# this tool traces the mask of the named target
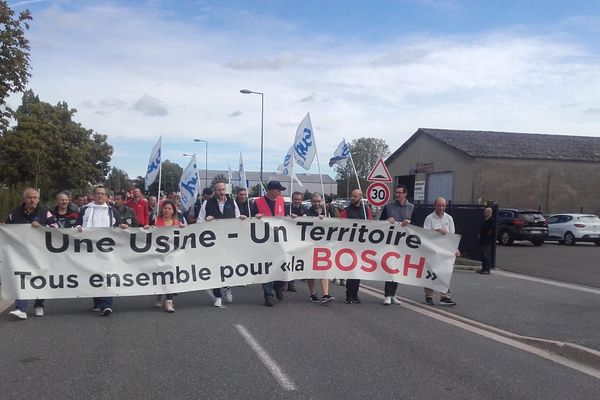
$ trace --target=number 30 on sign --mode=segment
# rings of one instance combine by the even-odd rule
[[[376,207],[382,206],[388,202],[390,198],[390,189],[385,183],[381,182],[375,182],[370,184],[367,190],[367,196],[369,203]]]

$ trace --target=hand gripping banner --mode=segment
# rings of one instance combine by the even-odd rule
[[[215,220],[180,228],[127,228],[90,228],[80,232],[72,229],[36,228],[26,225],[0,225],[0,267],[3,297],[20,299],[142,295],[193,291],[225,286],[245,285],[273,281],[312,278],[330,278],[390,281],[448,291],[460,235],[443,234],[408,225],[404,227],[384,221],[375,221],[305,218],[264,218],[240,220]]]

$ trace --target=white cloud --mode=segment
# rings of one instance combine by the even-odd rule
[[[162,101],[154,97],[147,95],[145,95],[140,98],[133,104],[132,109],[140,112],[147,116],[165,116],[169,113],[166,104]]]
[[[600,63],[596,55],[567,35],[538,36],[508,31],[464,36],[413,35],[381,43],[358,43],[310,34],[285,21],[270,21],[269,25],[241,10],[244,20],[253,22],[238,29],[210,29],[201,16],[185,22],[165,15],[158,9],[131,8],[108,3],[69,11],[57,3],[36,15],[31,33],[33,75],[30,85],[43,100],[53,103],[63,100],[80,110],[76,118],[87,127],[109,135],[109,140],[138,139],[149,150],[160,133],[168,133],[168,140],[187,141],[200,136],[212,142],[231,143],[233,161],[242,148],[249,165],[255,164],[260,128],[260,96],[239,94],[241,88],[264,92],[265,169],[274,169],[290,144],[299,121],[310,110],[321,158],[325,160],[343,137],[377,136],[385,139],[394,150],[419,127],[430,127],[577,134],[599,134],[594,118],[581,118],[583,111],[598,109],[600,80]],[[125,158],[115,157],[116,166],[129,161]],[[142,174],[143,165],[129,175]],[[572,102],[577,107],[563,107]],[[207,8],[204,12],[221,12]]]

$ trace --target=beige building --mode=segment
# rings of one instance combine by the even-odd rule
[[[477,203],[492,199],[502,207],[540,209],[543,213],[573,212],[600,213],[600,137],[592,137],[481,131],[448,130],[420,128],[385,161],[396,184],[403,183],[409,188],[409,198],[422,203],[432,203],[436,197],[442,196],[456,203]]]

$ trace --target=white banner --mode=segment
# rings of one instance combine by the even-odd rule
[[[0,260],[3,297],[24,299],[146,295],[151,294],[184,292],[226,286],[243,285],[273,281],[312,278],[333,278],[390,281],[448,291],[460,236],[452,234],[444,235],[409,225],[405,227],[385,221],[372,221],[306,218],[265,218],[240,220],[215,220],[182,228],[127,228],[90,228],[81,232],[72,229],[34,228],[29,225],[0,225]]]
[[[146,174],[145,181],[145,190],[148,190],[149,186],[153,183],[158,175],[160,169],[161,159],[161,147],[162,135],[152,150],[149,161]]]
[[[180,198],[180,203],[181,207],[184,211],[188,211],[195,203],[198,193],[198,180],[199,182],[197,167],[196,156],[194,153],[187,167],[183,171],[179,182]]]
[[[307,170],[309,169],[316,154],[316,146],[309,112],[301,122],[297,129],[295,137],[295,141],[293,146],[295,163]]]

